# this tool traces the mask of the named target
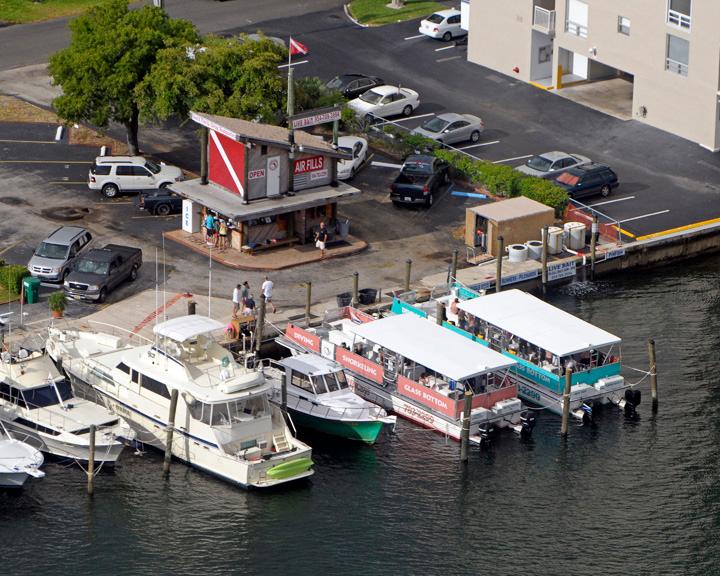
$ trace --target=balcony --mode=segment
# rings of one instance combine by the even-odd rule
[[[587,38],[588,34],[588,30],[587,26],[569,20],[566,21],[565,30],[568,33],[583,38]]]
[[[690,16],[674,10],[670,9],[669,8],[667,17],[669,25],[670,24],[686,30],[690,30],[691,26],[691,18]]]
[[[670,58],[666,58],[666,70],[679,75],[684,76],[688,76],[688,65],[685,63],[679,62]]]
[[[555,36],[555,18],[556,12],[553,10],[549,10],[538,6],[534,6],[533,23],[533,29],[537,30],[550,36]]]

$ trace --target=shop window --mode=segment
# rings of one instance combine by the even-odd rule
[[[267,155],[268,151],[268,149],[267,145],[261,145],[261,149],[260,151],[262,156]]]

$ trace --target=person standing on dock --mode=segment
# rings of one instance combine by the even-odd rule
[[[237,315],[241,302],[242,284],[237,284],[233,291],[232,298],[233,307],[232,308],[232,317],[236,319]]]
[[[243,281],[240,296],[240,302],[244,310],[250,295],[249,292],[249,285],[248,281]]]
[[[324,221],[320,221],[320,227],[315,236],[316,243],[316,247],[321,250],[321,259],[324,259],[325,257],[326,244],[328,240],[328,234],[326,226]]]
[[[261,287],[262,294],[266,302],[266,305],[269,304],[272,306],[272,312],[275,313],[277,312],[276,306],[272,300],[272,296],[274,284],[269,278],[267,275]]]

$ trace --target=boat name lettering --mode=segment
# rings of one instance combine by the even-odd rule
[[[538,403],[540,403],[541,398],[540,394],[536,391],[524,385],[520,385],[518,388],[518,394],[524,396],[527,398]]]
[[[303,329],[290,324],[286,327],[286,337],[298,343],[303,346],[316,352],[320,352],[320,338],[317,336]]]
[[[552,385],[552,381],[550,377],[538,370],[533,369],[523,364],[518,363],[512,367],[512,369],[542,383],[548,385]]]
[[[431,423],[434,421],[434,417],[430,414],[415,407],[407,403],[403,405],[403,412],[412,417],[419,420],[423,421],[427,423]]]
[[[444,396],[438,392],[432,390],[403,376],[398,376],[397,385],[397,389],[399,393],[407,397],[412,398],[421,403],[442,413],[454,418],[457,416],[456,411],[456,402]]]

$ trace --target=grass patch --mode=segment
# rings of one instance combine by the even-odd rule
[[[9,291],[7,286],[0,286],[0,305],[8,304],[19,300],[19,295],[13,291]]]
[[[103,4],[105,0],[45,0],[41,2],[35,2],[28,0],[0,0],[0,21],[15,23],[25,23],[52,19],[79,14],[91,7]]]
[[[349,6],[350,12],[355,19],[362,24],[375,25],[375,26],[399,22],[427,16],[436,11],[445,9],[446,7],[438,2],[426,0],[406,0],[404,8],[398,9],[391,9],[386,6],[391,0],[352,0]]]

